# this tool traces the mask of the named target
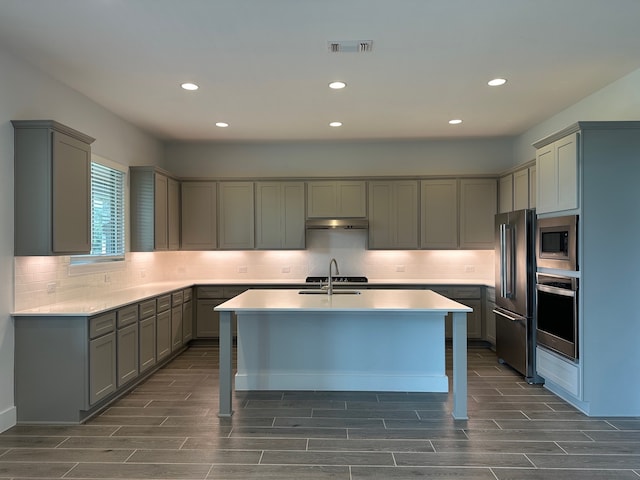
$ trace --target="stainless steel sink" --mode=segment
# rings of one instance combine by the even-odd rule
[[[303,290],[299,290],[298,294],[317,295],[328,295],[328,289],[305,289]],[[362,293],[358,290],[344,289],[339,289],[333,288],[333,295],[357,295]]]

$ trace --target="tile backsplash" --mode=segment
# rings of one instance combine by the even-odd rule
[[[102,294],[147,283],[178,280],[195,281],[242,280],[302,280],[308,275],[326,275],[330,258],[337,258],[341,275],[364,275],[373,280],[420,279],[439,282],[453,281],[494,282],[494,250],[366,250],[367,232],[360,230],[315,230],[308,233],[306,250],[264,251],[187,251],[144,253],[128,253],[123,262],[86,265],[71,265],[69,256],[51,257],[15,257],[15,310],[21,310],[64,301],[94,298]]]

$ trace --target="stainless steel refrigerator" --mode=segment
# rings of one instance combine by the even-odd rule
[[[496,318],[496,351],[499,361],[507,364],[522,374],[528,383],[539,383],[543,380],[535,374],[535,308],[534,304],[535,294],[535,210],[530,209],[495,215],[496,237],[495,258],[496,266],[496,307],[494,311]]]

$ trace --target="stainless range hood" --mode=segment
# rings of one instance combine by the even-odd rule
[[[350,218],[328,219],[323,219],[315,218],[306,220],[306,228],[309,229],[368,229],[368,220],[363,218]]]

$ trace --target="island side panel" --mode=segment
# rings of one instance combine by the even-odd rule
[[[235,379],[236,390],[331,390],[354,391],[415,391],[448,392],[448,380],[445,371],[444,313],[406,312],[377,312],[373,310],[365,312],[238,312],[238,372]]]

